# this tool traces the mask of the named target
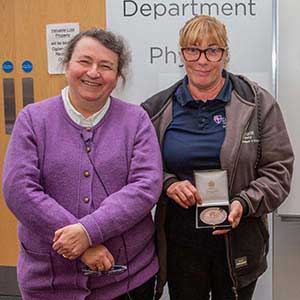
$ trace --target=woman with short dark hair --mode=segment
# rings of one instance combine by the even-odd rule
[[[152,299],[156,272],[158,267],[154,244],[154,226],[150,212],[160,195],[162,176],[160,152],[155,132],[147,114],[139,107],[114,98],[111,94],[120,76],[124,78],[124,71],[129,61],[129,54],[122,39],[102,29],[91,29],[77,35],[68,44],[65,55],[66,77],[69,85],[62,90],[61,95],[27,106],[19,113],[6,154],[3,173],[3,193],[8,206],[19,221],[20,254],[17,268],[19,285],[23,300],[120,299]]]

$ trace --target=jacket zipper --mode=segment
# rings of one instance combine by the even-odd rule
[[[229,235],[231,234],[229,233],[225,235],[226,247],[227,249],[226,253],[229,270],[230,277],[233,283],[232,289],[234,296],[235,300],[238,300],[237,283],[236,277],[233,270],[233,266],[231,260],[232,255],[231,250],[231,245]],[[239,146],[237,158],[235,161],[234,167],[233,169],[232,176],[229,188],[229,189],[231,193],[234,178],[236,173],[237,166],[240,154],[240,150],[242,143],[242,141],[241,141]],[[242,139],[249,125],[250,121],[248,121],[243,132],[242,137]]]
[[[235,178],[236,171],[238,162],[240,155],[240,150],[242,143],[242,139],[241,141],[238,149],[238,153],[237,158],[235,161],[233,170],[231,179],[229,187],[230,192],[231,192],[234,178]],[[249,120],[246,125],[241,138],[243,138],[244,135],[249,125]]]
[[[226,250],[227,261],[229,268],[229,274],[231,279],[233,283],[232,289],[234,296],[235,300],[238,300],[237,283],[237,281],[233,271],[233,268],[231,262],[231,246],[229,238],[229,233],[225,235],[225,237],[227,252]]]

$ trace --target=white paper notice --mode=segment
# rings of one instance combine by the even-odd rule
[[[79,33],[79,23],[65,23],[61,24],[50,24],[46,25],[47,52],[48,56],[48,74],[63,74],[64,70],[62,64],[64,53],[64,49],[69,40],[74,36]]]

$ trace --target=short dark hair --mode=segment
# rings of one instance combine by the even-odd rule
[[[75,48],[78,41],[85,37],[90,37],[94,39],[110,50],[118,55],[118,75],[123,79],[123,83],[125,83],[126,79],[125,75],[129,64],[131,60],[131,54],[128,47],[126,43],[122,37],[113,33],[113,32],[109,31],[99,28],[92,28],[85,31],[79,33],[72,38],[68,43],[65,48],[64,54],[63,65],[65,65],[70,61]]]

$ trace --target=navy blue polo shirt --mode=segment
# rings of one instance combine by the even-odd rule
[[[222,75],[225,79],[224,85],[216,98],[205,102],[198,100],[194,100],[188,89],[188,79],[186,75],[181,86],[179,86],[173,98],[173,119],[166,131],[163,146],[163,156],[165,167],[167,172],[175,174],[181,180],[190,180],[194,185],[193,171],[198,170],[215,169],[220,168],[220,153],[221,147],[224,141],[226,125],[226,119],[225,106],[231,100],[232,84],[229,78],[229,74],[224,70]],[[176,240],[181,239],[185,242],[197,243],[203,241],[204,236],[199,236],[199,232],[204,230],[195,229],[195,207],[187,209],[182,208],[174,201],[168,201],[167,226],[170,230],[168,236],[172,239],[174,229],[177,231]]]

